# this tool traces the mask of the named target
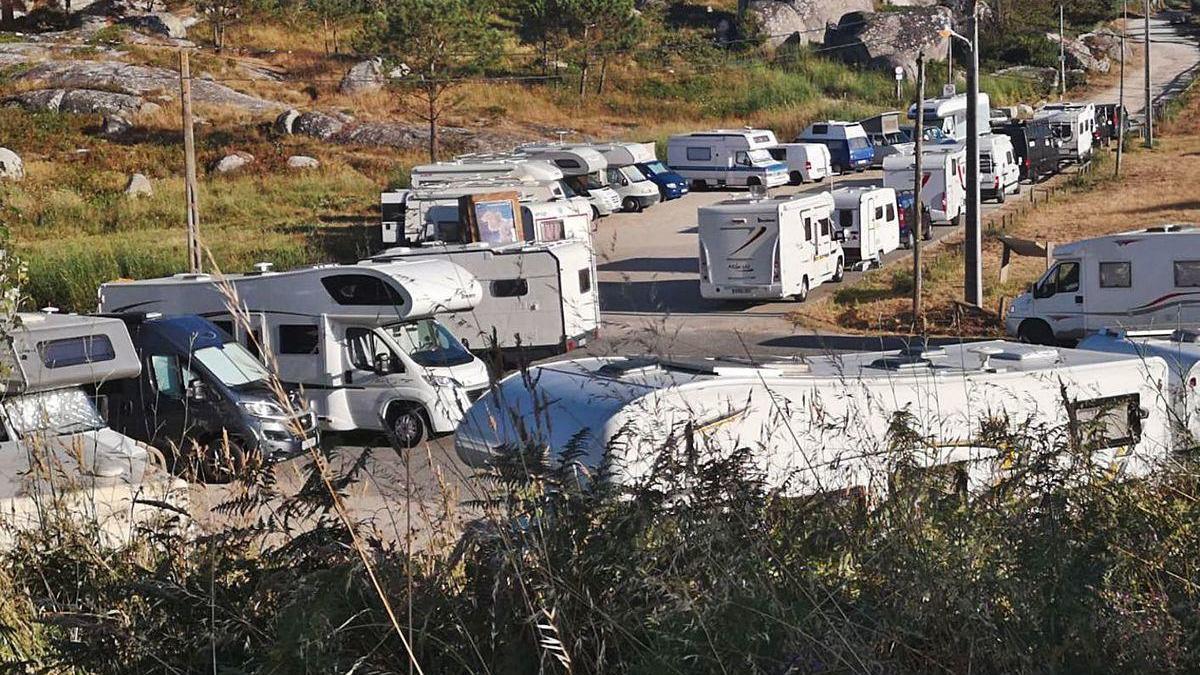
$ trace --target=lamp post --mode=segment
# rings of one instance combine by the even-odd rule
[[[970,0],[969,15],[971,38],[960,35],[947,25],[940,33],[943,37],[959,39],[966,44],[971,56],[967,73],[967,88],[966,189],[966,219],[964,236],[964,299],[967,304],[981,308],[983,301],[980,203],[979,166],[979,130],[978,109],[979,92],[978,23],[977,0]]]

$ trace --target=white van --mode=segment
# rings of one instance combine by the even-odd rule
[[[1170,225],[1099,237],[1056,246],[1053,251],[1054,263],[1031,289],[1014,300],[1005,321],[1007,333],[1026,341],[1044,344],[1076,339],[1105,327],[1128,329],[1168,329],[1189,328],[1200,324],[1200,230],[1192,226]]]
[[[961,142],[967,139],[967,94],[956,94],[951,96],[928,99],[922,102],[924,110],[923,121],[925,130],[933,128],[939,129],[946,137]],[[990,129],[991,110],[989,94],[980,91],[977,101],[976,112],[977,129],[979,134],[986,134]],[[915,103],[908,108],[908,120],[917,120],[917,107]]]
[[[769,150],[772,158],[785,164],[788,169],[790,184],[795,185],[823,180],[832,174],[831,155],[827,146],[817,143],[782,143]]]
[[[622,210],[622,198],[609,184],[607,173],[607,162],[601,154],[585,145],[549,144],[532,143],[517,147],[515,153],[528,158],[550,162],[562,171],[566,182],[577,194],[587,197],[595,210],[595,216],[600,217]]]
[[[178,516],[157,505],[186,509],[188,501],[187,484],[168,473],[165,460],[159,451],[109,428],[101,409],[107,405],[105,397],[93,397],[96,384],[140,376],[141,363],[124,322],[113,318],[41,313],[20,313],[6,328],[0,351],[0,508],[5,527],[0,528],[0,547],[10,548],[17,532],[40,529],[43,519],[66,515],[78,523],[94,526],[105,541],[115,546],[130,543],[140,528]],[[56,503],[62,506],[61,511],[46,506]]]
[[[1129,331],[1106,328],[1083,339],[1078,345],[1078,349],[1130,355],[1142,358],[1158,357],[1165,361],[1168,367],[1168,388],[1172,413],[1172,426],[1176,451],[1195,449],[1200,443],[1200,392],[1196,389],[1200,381],[1200,334],[1196,330],[1152,331]]]
[[[608,184],[622,197],[622,210],[628,212],[639,212],[659,202],[662,196],[657,185],[646,176],[637,165],[656,161],[654,143],[638,143],[614,142],[602,144],[593,144],[589,146],[600,153],[608,163],[607,174]]]
[[[994,438],[1003,433],[1025,436],[1029,429],[1051,429],[1061,441],[1060,466],[1087,478],[1070,446],[1084,447],[1097,475],[1147,476],[1169,460],[1172,445],[1165,392],[1166,364],[1161,360],[993,341],[932,348],[848,354],[761,362],[727,359],[660,360],[653,357],[595,358],[550,363],[506,378],[473,405],[456,432],[455,451],[470,466],[488,466],[497,456],[517,448],[548,449],[553,462],[571,462],[579,475],[599,470],[615,484],[639,484],[657,467],[699,463],[730,457],[739,451],[764,478],[766,487],[793,496],[860,488],[872,494],[885,493],[898,470],[943,467],[965,477],[968,488],[989,486],[1001,477],[1022,473],[1030,460],[998,445]],[[914,440],[895,447],[897,421],[910,429]]]
[[[857,269],[881,265],[886,254],[900,248],[900,224],[895,190],[891,188],[869,187],[849,187],[836,189],[832,193],[835,207],[834,222],[838,228],[847,263]]]
[[[768,198],[747,198],[730,200],[699,208],[699,237],[700,294],[703,298],[732,300],[793,298],[803,302],[811,289],[826,281],[841,282],[844,272],[845,256],[835,236],[832,221],[833,199],[827,192],[817,195]]]
[[[1005,203],[1007,194],[1020,194],[1020,166],[1015,155],[1011,138],[1003,134],[988,134],[980,136],[980,187],[981,197],[995,199],[997,203]]]
[[[1096,129],[1094,104],[1064,103],[1044,104],[1035,114],[1035,119],[1048,119],[1055,138],[1059,143],[1059,161],[1082,162],[1090,158],[1093,153],[1094,133]]]
[[[531,360],[564,353],[585,345],[598,334],[600,318],[594,254],[585,242],[569,240],[542,243],[524,243],[492,248],[485,243],[459,244],[430,244],[414,248],[390,248],[363,263],[434,259],[452,262],[466,269],[480,282],[483,292],[481,301],[472,310],[439,314],[438,318],[469,348],[479,353],[497,347],[518,360]]]
[[[929,215],[932,223],[939,225],[960,225],[965,215],[966,191],[965,182],[965,149],[960,145],[940,145],[922,149],[922,187],[920,196],[923,208]],[[915,157],[911,155],[893,155],[885,158],[883,185],[900,192],[913,190]]]
[[[256,272],[218,277],[202,274],[181,274],[165,278],[104,283],[99,290],[100,311],[113,313],[134,311],[197,314],[214,321],[233,321],[235,338],[267,363],[275,365],[281,381],[301,389],[314,406],[323,427],[334,431],[388,429],[395,444],[411,448],[432,433],[452,433],[464,409],[488,387],[488,370],[434,315],[473,309],[483,299],[479,280],[461,266],[440,259],[365,265],[324,265],[276,273],[263,263]],[[232,289],[241,303],[237,321],[222,289]]]
[[[786,165],[773,159],[769,150],[778,144],[774,133],[768,130],[745,129],[741,130],[717,130],[676,135],[668,138],[667,161],[670,168],[686,179],[690,180],[693,188],[733,186],[752,186],[777,187],[788,183],[788,171]]]

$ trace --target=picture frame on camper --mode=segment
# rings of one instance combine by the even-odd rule
[[[523,229],[519,221],[520,207],[517,192],[500,192],[487,194],[466,195],[461,198],[460,209],[473,241],[484,242],[494,246],[502,246],[522,240],[521,234]]]

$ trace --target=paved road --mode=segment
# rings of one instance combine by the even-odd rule
[[[1164,19],[1152,18],[1150,23],[1151,57],[1151,94],[1154,100],[1175,95],[1191,80],[1193,71],[1200,65],[1200,46],[1195,37],[1183,35]],[[1125,105],[1132,113],[1139,114],[1145,111],[1144,89],[1145,85],[1144,67],[1140,65],[1126,69]],[[1089,98],[1095,102],[1116,102],[1120,96],[1119,83],[1097,92]],[[1128,29],[1130,42],[1144,47],[1144,23],[1139,20],[1131,20]]]

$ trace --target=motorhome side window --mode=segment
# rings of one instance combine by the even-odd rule
[[[52,369],[106,361],[115,359],[115,353],[112,343],[106,335],[91,335],[40,342],[38,346],[38,351],[45,367]]]
[[[397,372],[403,372],[403,363],[394,358],[391,350],[385,343],[382,338],[372,331],[362,328],[349,328],[346,332],[347,343],[349,351],[351,364],[358,370],[374,371],[381,356],[389,361],[390,370]]]
[[[321,281],[326,290],[336,303],[340,305],[400,306],[404,304],[404,300],[396,290],[379,277],[363,274],[344,274],[323,277]]]
[[[318,327],[314,325],[289,325],[285,324],[279,326],[279,354],[319,354],[319,344]]]
[[[1139,394],[1124,395],[1071,402],[1069,407],[1071,431],[1077,442],[1086,448],[1093,449],[1113,448],[1136,445],[1141,440],[1142,424],[1142,413]]]
[[[896,207],[892,204],[888,204],[886,207],[886,220],[891,221],[896,219]]]
[[[686,150],[686,156],[689,161],[707,161],[711,159],[711,149],[707,147],[688,147]]]
[[[881,206],[876,207],[874,216],[876,220],[882,220],[884,217],[884,208]]]
[[[580,293],[586,293],[590,292],[592,285],[591,272],[589,268],[580,269],[578,276]]]
[[[514,279],[501,279],[495,280],[490,283],[490,292],[493,297],[519,297],[527,295],[529,290],[527,280],[523,278],[516,278]]]
[[[176,399],[182,399],[184,395],[184,377],[177,357],[172,355],[156,355],[150,355],[149,364],[154,381],[155,388],[159,394]]]
[[[1174,264],[1174,278],[1176,287],[1200,287],[1200,260],[1194,261],[1176,261]]]
[[[213,320],[212,323],[231,337],[234,333],[234,324],[232,320]]]
[[[750,165],[750,161],[746,152],[742,151],[735,152],[735,163],[739,165]]]
[[[805,216],[803,220],[804,224],[804,237],[805,241],[813,241],[812,230],[812,224],[811,217]]]
[[[1044,277],[1035,290],[1035,297],[1040,298],[1050,297],[1058,293],[1078,292],[1079,287],[1079,262],[1063,262],[1052,268]]]
[[[1132,284],[1131,266],[1131,262],[1099,262],[1099,283],[1101,288],[1130,288]]]
[[[573,159],[560,159],[556,160],[556,164],[561,168],[575,169],[582,168],[579,162]]]
[[[854,219],[852,210],[847,209],[838,210],[839,225],[843,229],[847,229],[852,228]]]
[[[831,234],[831,222],[828,217],[824,217],[819,220],[820,232],[821,237],[829,237]]]

